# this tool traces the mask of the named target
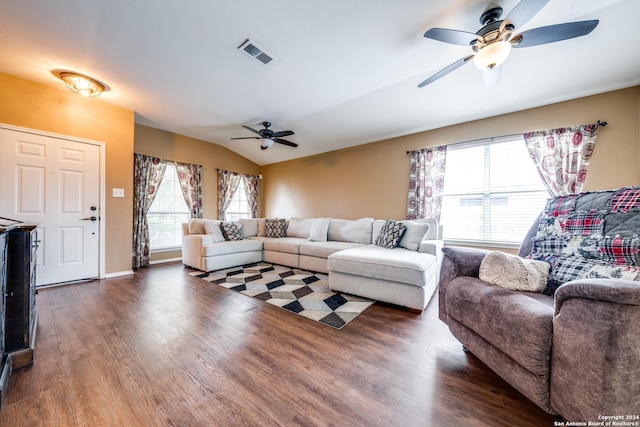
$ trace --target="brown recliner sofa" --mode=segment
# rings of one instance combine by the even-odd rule
[[[632,249],[640,232],[640,196],[631,206],[629,196],[640,195],[639,188],[626,188],[607,192],[591,192],[551,199],[540,218],[531,228],[519,251],[519,256],[548,261],[552,265],[547,293],[518,291],[487,283],[479,279],[480,266],[488,251],[473,248],[445,247],[439,283],[439,316],[463,346],[529,399],[546,411],[572,421],[602,421],[608,416],[640,416],[640,281],[640,261],[633,266],[607,265],[608,260],[624,251],[628,261],[638,260],[638,252]],[[584,218],[585,213],[597,215],[599,223],[594,230],[566,227],[580,223],[574,218]],[[567,257],[570,248],[560,246],[554,248],[559,252],[552,255],[544,240],[550,238],[573,241],[574,253]],[[617,239],[636,232],[626,239],[627,246],[612,242],[611,234]],[[568,197],[574,199],[567,209],[557,209]],[[563,282],[569,270],[575,278]],[[628,248],[610,252],[612,245]],[[630,278],[634,274],[633,281],[610,277]],[[580,265],[572,270],[566,266]],[[594,222],[585,220],[591,228]],[[624,209],[619,206],[626,201]]]

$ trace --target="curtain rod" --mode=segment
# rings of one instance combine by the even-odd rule
[[[527,132],[511,134],[496,136],[480,138],[469,140],[457,142],[445,145],[449,146],[454,146],[463,144],[467,144],[484,140],[492,140],[497,139],[508,138],[517,136],[521,136]],[[606,121],[602,121],[598,120],[597,125],[601,127],[605,127],[608,123]],[[405,154],[409,154],[418,150],[408,150]]]

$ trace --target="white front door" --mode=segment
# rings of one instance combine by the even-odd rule
[[[100,145],[40,134],[0,128],[0,216],[26,222],[37,223],[39,245],[37,256],[36,282],[38,286],[99,277],[100,217]]]

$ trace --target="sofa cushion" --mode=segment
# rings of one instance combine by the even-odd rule
[[[447,291],[444,297],[448,316],[470,329],[511,358],[531,373],[544,377],[549,374],[552,339],[553,310],[553,297],[537,293],[518,292],[485,283],[477,278],[463,276],[455,279],[447,285]]]
[[[220,227],[224,236],[225,240],[242,240],[243,236],[241,230],[242,225],[240,223],[232,222],[225,222],[220,222]]]
[[[300,254],[300,245],[307,242],[308,240],[303,238],[289,237],[284,237],[282,238],[266,238],[263,240],[264,250],[266,251],[283,252],[293,254]]]
[[[400,222],[395,221],[391,219],[388,219],[383,226],[375,241],[375,244],[384,248],[391,249],[397,247],[400,241],[404,235],[406,231],[407,227]]]
[[[314,256],[320,258],[328,258],[328,256],[336,252],[343,250],[362,246],[362,244],[357,243],[332,241],[318,242],[309,241],[300,244],[300,255]]]
[[[317,242],[326,242],[328,239],[328,229],[332,218],[315,218],[312,222],[309,236],[309,240]]]
[[[286,237],[299,237],[308,238],[311,230],[313,219],[309,218],[304,219],[295,217],[291,217],[293,218],[289,218],[287,227],[286,232]]]
[[[242,240],[233,240],[210,244],[202,247],[202,256],[206,257],[211,256],[254,251],[262,251],[263,243],[258,240],[244,239]]]
[[[265,237],[272,238],[277,238],[286,237],[287,223],[286,219],[280,218],[266,218],[265,221]]]
[[[373,218],[364,218],[356,220],[331,219],[328,231],[328,240],[335,241],[340,241],[357,243],[368,244],[372,243],[371,237],[372,231]]]
[[[437,261],[434,255],[412,251],[403,248],[387,249],[371,244],[333,253],[328,258],[328,265],[329,271],[337,271],[343,273],[392,281],[418,286],[425,286],[432,277],[437,274]]]
[[[546,286],[550,268],[550,264],[540,261],[522,258],[516,255],[509,254],[499,251],[490,251],[484,258],[481,263],[479,271],[479,278],[488,283],[514,290],[537,292],[541,292]]]
[[[239,219],[238,221],[242,226],[242,233],[243,237],[253,237],[258,236],[259,228],[259,223],[258,219]]]
[[[212,220],[206,220],[204,223],[205,234],[212,236],[213,242],[220,242],[226,240],[221,229],[220,225],[220,221]]]

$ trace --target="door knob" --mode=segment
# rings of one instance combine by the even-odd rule
[[[82,221],[96,221],[98,218],[96,216],[92,216],[90,217],[79,219]]]

